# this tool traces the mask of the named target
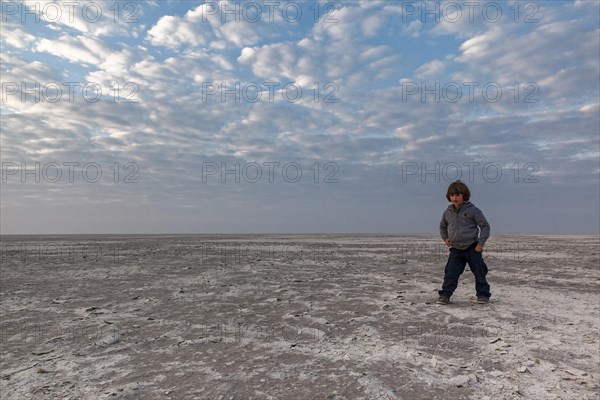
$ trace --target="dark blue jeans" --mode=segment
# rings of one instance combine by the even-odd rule
[[[438,293],[442,296],[450,298],[456,289],[458,284],[458,279],[463,272],[467,263],[475,277],[476,296],[491,297],[490,287],[486,279],[488,269],[483,260],[482,253],[476,252],[475,248],[478,243],[474,243],[465,250],[459,250],[454,248],[450,248],[448,261],[445,268],[444,282],[442,288]]]

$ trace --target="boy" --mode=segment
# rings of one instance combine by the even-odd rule
[[[444,212],[440,224],[440,231],[441,237],[449,248],[449,257],[445,269],[444,282],[442,288],[439,292],[438,304],[448,304],[451,296],[457,287],[459,278],[467,262],[475,278],[475,283],[477,298],[472,300],[482,305],[488,303],[491,295],[489,285],[486,280],[488,269],[482,258],[483,247],[490,234],[490,227],[482,212],[470,202],[470,192],[467,186],[459,180],[450,184],[447,191],[446,198],[451,203]]]

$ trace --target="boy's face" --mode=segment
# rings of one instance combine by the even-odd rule
[[[463,195],[461,194],[454,194],[450,195],[450,200],[452,204],[453,204],[456,209],[460,208],[464,203]]]

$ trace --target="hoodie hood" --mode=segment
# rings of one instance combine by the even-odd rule
[[[453,204],[450,204],[447,208],[448,210],[453,211],[457,213],[459,212],[475,206],[469,201],[466,201],[460,208],[456,209]]]

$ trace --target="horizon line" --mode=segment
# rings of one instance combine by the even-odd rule
[[[190,236],[201,235],[205,236],[210,235],[283,235],[378,235],[412,235],[416,234],[423,235],[439,235],[439,232],[426,232],[419,231],[415,232],[207,232],[201,233],[197,232],[175,233],[164,232],[146,233],[0,233],[0,237],[17,236]],[[572,232],[546,231],[542,232],[528,231],[501,231],[492,233],[491,237],[498,234],[503,235],[517,234],[526,235],[600,235],[600,231],[595,232],[589,231]]]

